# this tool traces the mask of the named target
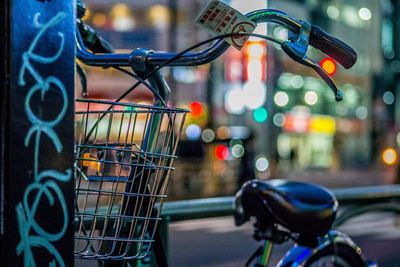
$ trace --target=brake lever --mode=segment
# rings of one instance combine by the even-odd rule
[[[320,66],[307,56],[307,52],[309,43],[309,39],[311,31],[311,24],[306,21],[300,21],[299,22],[301,26],[298,32],[294,32],[289,30],[288,40],[283,42],[281,46],[282,50],[290,57],[297,62],[308,67],[311,67],[324,81],[330,88],[333,92],[335,96],[335,100],[338,102],[343,99],[343,94],[332,79]]]
[[[333,80],[320,66],[320,65],[315,62],[306,56],[300,61],[297,61],[301,64],[312,68],[324,81],[330,88],[334,94],[335,96],[335,102],[339,102],[343,99],[343,95],[342,91],[338,88],[336,84]]]

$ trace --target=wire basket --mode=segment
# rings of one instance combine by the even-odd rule
[[[154,240],[155,230],[160,217],[161,204],[166,195],[166,191],[177,145],[187,110],[131,104],[118,102],[91,100],[77,100],[76,114],[75,179],[75,257],[86,259],[129,260],[143,258],[147,255]]]

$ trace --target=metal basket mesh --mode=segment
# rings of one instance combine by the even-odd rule
[[[154,240],[155,229],[160,218],[160,209],[155,209],[156,203],[162,202],[165,197],[169,177],[172,167],[176,148],[185,118],[186,110],[139,105],[107,101],[77,100],[76,116],[75,177],[75,254],[76,258],[117,260],[142,258],[147,255]]]

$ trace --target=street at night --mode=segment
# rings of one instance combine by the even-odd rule
[[[19,0],[0,0],[0,176],[0,249],[1,267],[302,267],[400,267],[400,0]]]
[[[260,244],[252,239],[252,228],[250,222],[239,228],[234,226],[233,218],[224,217],[217,219],[207,219],[192,221],[182,222],[171,224],[169,233],[170,239],[170,260],[171,266],[182,267],[186,266],[197,267],[232,267],[243,266]],[[400,256],[399,252],[400,242],[400,218],[392,215],[384,214],[369,214],[350,221],[337,230],[345,232],[361,247],[366,258],[376,261],[382,267],[400,267]],[[284,245],[276,245],[273,249],[273,256],[270,260],[273,267],[279,260],[290,247],[290,242]]]

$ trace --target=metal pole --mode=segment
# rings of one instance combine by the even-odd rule
[[[73,246],[74,224],[73,206],[74,198],[73,163],[74,135],[74,80],[75,58],[75,1],[55,0],[46,1],[42,0],[21,1],[15,0],[7,0],[0,3],[0,25],[2,38],[0,55],[1,61],[0,71],[2,86],[0,90],[1,157],[0,162],[1,178],[1,213],[0,218],[2,266],[74,266]]]
[[[8,37],[9,33],[9,1],[5,0],[0,2],[0,29],[2,42],[0,42],[0,79],[1,83],[0,96],[0,257],[4,260],[3,263],[8,267],[8,262],[6,250],[7,246],[6,231],[7,220],[6,211],[7,208],[6,203],[7,194],[6,189],[7,186],[5,176],[8,171],[6,170],[7,162],[6,152],[8,149],[8,145],[6,141],[7,137],[6,137],[8,126],[8,91],[4,89],[8,88],[8,80],[7,78],[9,71],[8,67],[9,63],[8,57],[9,45]]]

